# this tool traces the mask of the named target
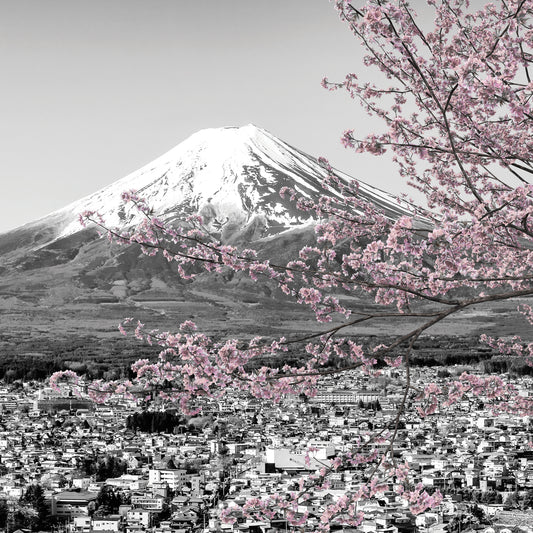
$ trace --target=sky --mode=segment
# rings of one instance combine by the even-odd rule
[[[389,162],[344,149],[340,141],[343,130],[354,129],[360,135],[377,126],[345,92],[324,90],[320,84],[323,77],[341,81],[349,71],[365,76],[361,48],[328,0],[46,0],[0,0],[0,63],[3,81],[0,87],[0,173],[2,185],[0,233],[36,219],[96,191],[144,165],[203,128],[254,124],[313,156],[326,156],[332,165],[368,183],[395,193],[402,191]]]

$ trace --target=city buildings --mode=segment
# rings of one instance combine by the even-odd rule
[[[306,518],[302,532],[314,531],[326,506],[357,490],[368,474],[368,468],[345,466],[332,474],[328,489],[314,487],[309,477],[322,468],[328,468],[337,455],[351,451],[356,443],[361,454],[371,450],[369,435],[380,433],[379,451],[393,450],[398,462],[408,462],[415,483],[420,483],[428,491],[439,490],[445,495],[442,505],[415,516],[393,489],[394,480],[390,480],[389,489],[369,500],[361,499],[359,506],[366,518],[358,528],[343,528],[351,532],[407,533],[456,531],[460,522],[461,531],[489,529],[489,521],[497,533],[507,524],[522,532],[533,531],[533,471],[532,426],[528,418],[508,415],[493,416],[489,407],[476,402],[462,402],[423,419],[414,412],[406,412],[397,423],[396,408],[401,402],[403,391],[387,382],[387,394],[382,393],[383,381],[376,380],[371,389],[366,379],[355,376],[323,380],[320,392],[311,401],[298,397],[288,397],[280,404],[256,401],[236,392],[225,398],[223,411],[219,404],[205,405],[202,415],[168,433],[143,433],[125,422],[137,410],[135,404],[117,400],[100,407],[37,410],[44,395],[41,384],[29,383],[17,388],[4,387],[0,392],[0,404],[4,405],[0,428],[0,500],[5,500],[14,510],[30,485],[41,485],[54,527],[60,526],[77,533],[104,531],[168,533],[194,531],[263,532],[284,531],[288,526],[281,512],[267,520],[249,519],[237,510],[249,500],[297,491],[301,480],[308,494],[296,511]],[[416,378],[422,383],[436,379],[435,369],[417,369]],[[234,509],[237,522],[232,525],[219,520],[221,509]],[[514,384],[526,394],[533,383],[527,376]],[[154,413],[161,411],[162,405],[154,404]]]

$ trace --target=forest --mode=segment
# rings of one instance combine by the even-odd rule
[[[157,347],[135,342],[130,338],[118,336],[104,340],[95,337],[51,338],[44,338],[38,343],[15,340],[0,334],[0,347],[5,357],[0,358],[0,379],[7,383],[32,380],[43,381],[56,371],[72,370],[91,379],[101,379],[132,378],[133,374],[130,369],[131,364],[140,358],[155,357],[158,352]],[[533,375],[533,369],[523,358],[503,355],[489,346],[479,344],[478,339],[472,336],[442,335],[440,336],[421,336],[414,346],[411,356],[411,366],[450,367],[454,365],[479,366],[485,373],[496,374],[508,373],[514,376]],[[295,351],[289,351],[275,361],[271,356],[267,362],[271,365],[281,367],[286,363],[297,364],[302,362],[305,356]],[[369,347],[381,342],[391,342],[392,336],[359,336],[355,340]],[[344,364],[339,360],[332,357],[326,366],[333,367]],[[253,365],[259,365],[263,362],[258,358]]]

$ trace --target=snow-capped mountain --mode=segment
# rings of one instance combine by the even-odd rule
[[[148,258],[136,247],[112,246],[91,227],[84,229],[78,221],[79,214],[87,210],[99,212],[108,227],[120,229],[139,222],[142,217],[134,207],[123,204],[121,196],[124,191],[134,190],[145,199],[156,215],[170,222],[182,220],[188,215],[200,214],[207,229],[223,242],[255,247],[265,257],[275,257],[276,261],[288,261],[295,258],[302,246],[314,243],[313,221],[308,213],[298,210],[290,198],[281,198],[280,191],[285,186],[312,200],[325,193],[321,185],[328,172],[317,160],[254,125],[240,127],[201,130],[154,161],[103,189],[33,222],[0,236],[0,294],[38,305],[52,301],[63,303],[97,297],[121,302],[157,291],[183,290],[173,265],[160,257]],[[393,219],[407,212],[394,197],[360,182],[358,194],[382,208]],[[220,284],[230,283],[233,298],[237,285],[247,293],[270,292],[268,287],[248,287],[243,279],[212,280],[207,275],[192,284],[208,291],[201,294],[220,294]],[[339,173],[339,179],[347,181],[352,178]],[[338,195],[334,189],[327,194]]]
[[[324,192],[321,183],[328,171],[314,158],[285,143],[264,130],[251,124],[246,126],[202,130],[147,165],[101,190],[27,226],[48,228],[35,243],[36,247],[46,246],[55,240],[71,236],[81,230],[77,215],[86,210],[99,212],[109,227],[123,227],[139,222],[141,215],[132,207],[124,208],[121,201],[121,193],[132,189],[142,197],[159,217],[169,220],[200,213],[208,230],[219,234],[222,240],[231,240],[246,233],[246,240],[250,241],[300,226],[308,221],[309,215],[297,210],[293,202],[280,196],[281,187],[294,188],[302,195],[315,199]],[[393,218],[406,213],[393,196],[360,182],[360,194],[381,207]],[[351,179],[339,173],[343,180]]]

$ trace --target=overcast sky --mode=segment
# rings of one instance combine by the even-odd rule
[[[0,62],[3,82],[0,87],[0,173],[3,187],[0,232],[41,217],[105,186],[154,159],[202,128],[255,124],[312,155],[327,157],[333,165],[374,185],[397,193],[400,188],[390,166],[343,149],[339,139],[345,129],[368,130],[372,127],[358,105],[344,93],[327,91],[319,85],[324,75],[336,81],[349,72],[362,74],[361,49],[327,0],[0,0]]]

